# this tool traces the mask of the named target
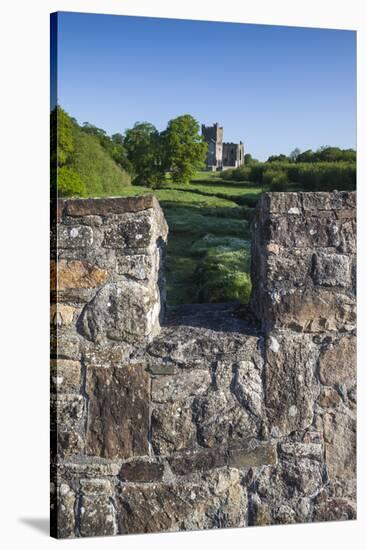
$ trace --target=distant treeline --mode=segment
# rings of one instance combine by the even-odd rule
[[[169,121],[166,129],[160,132],[149,122],[137,122],[131,129],[127,129],[124,134],[118,133],[110,136],[103,130],[87,122],[80,125],[59,106],[51,112],[51,189],[55,193],[57,188],[59,196],[79,196],[118,195],[121,189],[132,182],[146,186],[158,186],[163,183],[167,175],[177,183],[187,183],[198,168],[203,168],[207,150],[207,146],[199,132],[200,128],[199,123],[191,115],[183,115]]]
[[[290,184],[297,184],[306,190],[321,190],[326,191],[335,189],[340,190],[352,190],[356,188],[356,152],[352,149],[342,149],[335,147],[322,147],[316,151],[309,150],[302,153],[296,148],[289,156],[283,155],[270,156],[266,162],[258,162],[249,155],[245,156],[245,165],[233,170],[223,171],[220,175],[223,179],[241,182],[248,182],[267,186],[273,191],[287,190]]]

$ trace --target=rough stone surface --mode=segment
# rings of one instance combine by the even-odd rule
[[[104,283],[108,277],[107,271],[96,266],[91,265],[87,262],[76,260],[60,260],[57,262],[51,262],[51,289],[60,290],[77,288],[78,289],[82,288],[87,289],[96,287]]]
[[[322,351],[319,358],[319,374],[321,382],[328,386],[335,386],[342,385],[349,390],[355,385],[356,377],[356,337],[352,335],[347,335],[334,340],[327,345]]]
[[[131,486],[121,484],[118,495],[119,507],[119,518],[122,528],[122,532],[131,533],[140,533],[200,529],[206,529],[223,526],[230,527],[240,527],[246,524],[247,497],[245,489],[240,485],[238,471],[233,470],[220,472],[207,481],[207,485],[199,484],[166,484],[158,486],[151,485]]]
[[[147,439],[149,416],[148,406],[149,394],[149,380],[142,366],[136,365],[120,368],[113,367],[108,369],[89,367],[87,371],[86,390],[88,397],[88,419],[86,441],[86,454],[97,456],[113,459],[118,458],[126,458],[148,454],[148,443]]]
[[[356,473],[355,194],[341,193],[286,193],[262,194],[253,223],[252,296],[250,308],[236,303],[179,306],[165,309],[164,272],[167,227],[160,207],[152,197],[60,200],[50,246],[60,245],[52,251],[51,275],[51,502],[52,534],[59,538],[355,519],[356,515]]]
[[[312,424],[314,413],[314,405],[318,392],[318,387],[316,383],[315,374],[318,350],[310,336],[288,333],[283,334],[275,334],[267,339],[266,350],[265,382],[264,386],[266,407],[270,432],[273,437],[277,437],[289,434],[294,431],[304,429]]]

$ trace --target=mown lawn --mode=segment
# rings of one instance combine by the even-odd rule
[[[249,297],[251,286],[249,273],[250,267],[250,236],[249,227],[254,205],[262,189],[251,184],[226,182],[213,173],[202,172],[197,174],[190,184],[182,186],[172,183],[166,183],[162,188],[153,190],[149,188],[138,186],[127,187],[123,195],[127,196],[152,193],[157,197],[163,209],[169,226],[168,249],[166,270],[167,282],[167,299],[169,304],[205,302],[220,302],[234,300],[239,300],[245,303]]]

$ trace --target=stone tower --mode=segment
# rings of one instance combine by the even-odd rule
[[[223,163],[222,161],[223,157],[223,127],[216,122],[212,126],[208,126],[202,125],[202,134],[205,140],[208,144],[208,151],[206,163],[207,167],[208,168],[214,171],[222,169]]]

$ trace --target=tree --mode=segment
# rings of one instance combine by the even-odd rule
[[[278,154],[280,155],[273,155],[268,158],[266,162],[270,163],[273,162],[289,162],[290,158],[283,154]]]
[[[166,131],[162,133],[162,145],[164,152],[164,159],[163,164],[170,169],[171,176],[173,181],[179,183],[188,183],[198,168],[204,165],[207,152],[207,144],[204,139],[200,134],[200,125],[192,116],[185,114],[169,121]]]
[[[257,159],[253,158],[251,154],[247,153],[244,156],[244,163],[245,165],[249,165],[254,164],[260,162]]]
[[[301,152],[299,148],[295,148],[289,155],[289,157],[292,162],[296,162],[297,158],[300,154]]]
[[[141,185],[150,186],[156,185],[164,176],[164,168],[162,160],[162,153],[159,133],[153,125],[147,122],[137,122],[132,129],[128,129],[125,134],[124,145],[127,153],[127,157],[133,168],[134,183]]]

